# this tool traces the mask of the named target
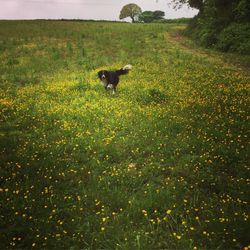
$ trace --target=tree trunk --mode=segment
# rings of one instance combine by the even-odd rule
[[[135,21],[134,16],[131,16],[132,22],[133,24]]]

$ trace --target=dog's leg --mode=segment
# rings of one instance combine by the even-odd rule
[[[116,94],[116,87],[114,85],[113,90],[113,94]]]

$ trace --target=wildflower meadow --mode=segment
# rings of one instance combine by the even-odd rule
[[[173,34],[183,29],[183,24],[140,24],[97,22],[49,21],[0,21],[0,84],[0,151],[0,200],[0,249],[226,249],[249,249],[249,182],[249,95],[250,72],[244,56],[227,55],[199,48],[188,40],[176,38]],[[132,64],[133,68],[129,74],[121,77],[116,95],[104,90],[97,77],[97,72],[102,69],[118,69],[127,64]]]

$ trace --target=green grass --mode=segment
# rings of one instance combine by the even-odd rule
[[[205,57],[168,39],[169,32],[178,29],[177,25],[155,24],[146,25],[121,23],[34,21],[0,21],[1,88],[0,93],[1,117],[1,184],[0,249],[16,248],[21,249],[194,249],[237,249],[249,246],[249,167],[247,159],[248,143],[249,73],[231,64],[226,64],[214,55]],[[113,69],[119,68],[129,63],[134,66],[129,75],[122,77],[116,95],[104,91],[95,74],[102,68]]]

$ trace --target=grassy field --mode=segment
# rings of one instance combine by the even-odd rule
[[[0,63],[1,151],[1,184],[0,249],[137,249],[249,249],[249,168],[247,156],[248,146],[249,85],[250,81],[249,70],[229,62],[225,63],[217,54],[203,54],[201,49],[196,50],[186,47],[171,39],[169,33],[184,27],[171,24],[142,24],[47,21],[0,21]],[[101,68],[116,69],[130,63],[134,67],[130,74],[122,77],[116,95],[105,91],[98,81],[96,74]]]

